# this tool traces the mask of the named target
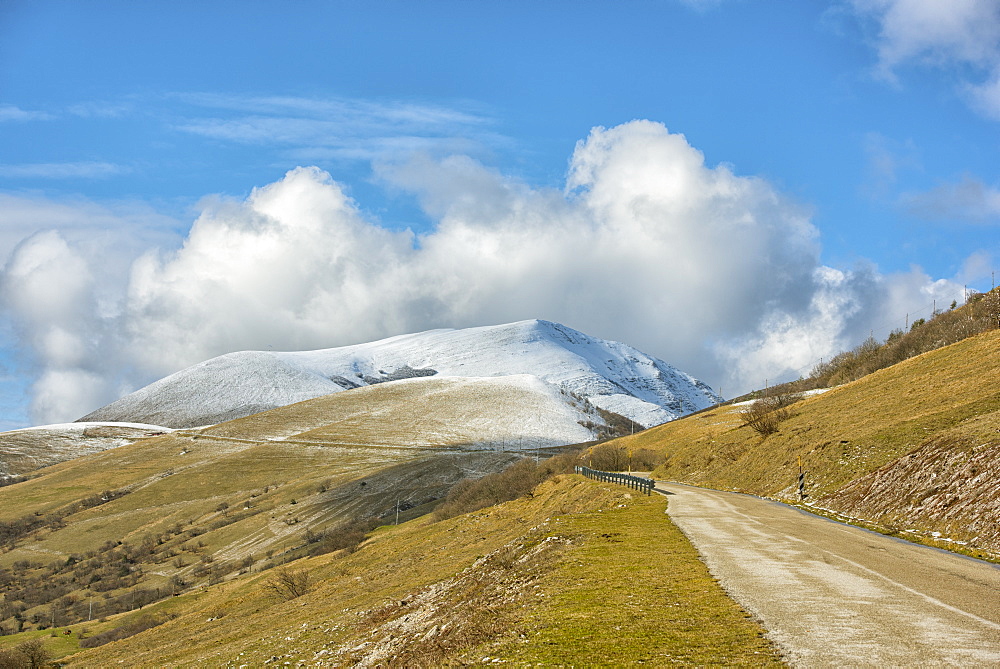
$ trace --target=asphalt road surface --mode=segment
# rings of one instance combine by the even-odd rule
[[[698,549],[712,573],[735,600],[759,619],[792,665],[807,667],[844,666],[1000,666],[1000,566],[898,540],[814,516],[788,506],[750,496],[659,482],[656,489],[668,493],[668,514]]]

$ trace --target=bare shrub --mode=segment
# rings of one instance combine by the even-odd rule
[[[13,647],[0,652],[0,669],[39,669],[48,665],[50,658],[49,652],[45,649],[41,638],[35,638],[23,642]]]
[[[315,533],[309,528],[303,536],[308,545],[310,545],[309,554],[314,556],[345,549],[349,552],[354,552],[367,537],[368,533],[381,523],[377,518],[365,518],[352,520],[320,533]]]
[[[542,481],[551,474],[547,468],[536,465],[532,460],[525,458],[514,463],[501,472],[491,474],[476,480],[464,479],[453,486],[444,502],[435,509],[435,516],[439,519],[447,518],[477,510],[527,495]]]
[[[632,455],[631,469],[638,471],[651,471],[657,467],[665,463],[665,454],[656,450],[644,448],[641,448],[634,451]]]
[[[628,453],[625,447],[615,444],[601,444],[592,448],[586,456],[586,463],[588,467],[603,471],[624,471],[628,466]]]
[[[760,398],[740,412],[745,424],[763,436],[767,436],[778,431],[778,424],[789,417],[790,413],[786,407],[801,397],[796,395],[786,394]]]
[[[285,600],[291,600],[304,595],[310,591],[312,585],[310,573],[306,570],[294,570],[287,568],[281,568],[266,582],[266,588],[273,593]]]
[[[588,467],[603,471],[651,471],[665,462],[665,454],[649,448],[630,449],[623,445],[609,443],[595,446],[588,452],[583,461]]]

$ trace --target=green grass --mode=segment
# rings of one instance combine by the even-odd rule
[[[308,570],[316,582],[315,590],[297,599],[282,602],[263,587],[274,572],[263,572],[146,608],[153,613],[170,606],[178,618],[142,634],[67,658],[70,666],[195,664],[219,666],[229,663],[259,666],[276,656],[279,663],[351,663],[386,642],[397,664],[479,663],[484,656],[505,658],[518,664],[531,661],[592,666],[655,663],[758,665],[778,664],[779,656],[763,636],[763,630],[728,599],[666,515],[664,498],[632,496],[626,489],[569,475],[541,485],[532,496],[435,523],[426,517],[380,530],[353,555],[326,555],[297,561],[293,568]],[[414,624],[416,632],[388,640],[398,625]]]
[[[25,641],[37,638],[42,639],[44,647],[53,661],[79,651],[79,633],[87,624],[74,626],[57,628],[53,631],[49,630],[32,631],[10,636],[0,636],[0,649],[8,650]],[[67,631],[72,633],[68,635],[63,633]]]
[[[564,516],[550,522],[549,536],[574,536],[579,543],[568,550],[554,570],[542,579],[539,602],[532,607],[526,637],[495,648],[490,654],[508,661],[568,665],[682,664],[687,665],[765,666],[780,664],[780,659],[758,625],[721,591],[694,549],[665,515],[666,499],[658,495],[629,500],[628,504],[598,511]]]

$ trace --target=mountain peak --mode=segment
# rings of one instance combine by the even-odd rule
[[[709,387],[665,363],[625,344],[592,337],[561,324],[539,318],[506,324],[460,329],[439,329],[337,348],[298,352],[241,351],[213,358],[166,377],[80,419],[153,423],[170,427],[187,427],[215,423],[316,397],[369,385],[428,376],[463,377],[491,377],[530,374],[557,388],[572,401],[584,401],[597,408],[619,414],[645,426],[658,424],[714,404],[720,399]]]

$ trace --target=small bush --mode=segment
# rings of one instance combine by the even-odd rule
[[[802,397],[800,395],[788,394],[782,394],[762,398],[755,401],[741,412],[745,424],[763,436],[767,436],[778,431],[778,426],[780,422],[788,418],[790,414],[787,407]]]
[[[528,458],[521,459],[500,472],[488,475],[479,479],[463,479],[454,485],[443,502],[434,510],[435,518],[443,519],[478,510],[490,506],[531,494],[535,487],[545,480],[557,474],[571,472],[578,459],[578,452],[574,451],[561,454],[547,459],[537,464]]]
[[[273,593],[285,600],[290,600],[304,595],[310,591],[312,586],[310,574],[307,570],[293,570],[286,568],[281,568],[267,581],[266,588]]]
[[[315,533],[308,529],[302,537],[310,547],[309,554],[314,556],[345,549],[352,553],[364,541],[370,531],[379,525],[380,521],[376,518],[366,518],[353,520],[320,533]]]

